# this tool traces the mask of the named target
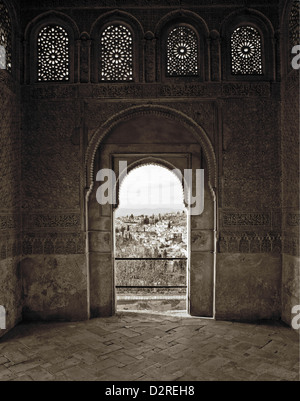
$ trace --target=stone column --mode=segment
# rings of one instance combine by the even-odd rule
[[[155,74],[156,76],[155,70],[156,50],[155,52],[156,46],[156,38],[155,38],[153,33],[149,31],[145,34],[145,79],[147,83],[150,83],[155,82]]]
[[[87,33],[83,33],[80,38],[80,82],[83,83],[89,83],[90,81],[90,57],[91,41],[88,34]]]
[[[214,81],[220,81],[220,37],[219,33],[215,30],[214,30],[210,32],[210,43],[211,63],[211,80]]]

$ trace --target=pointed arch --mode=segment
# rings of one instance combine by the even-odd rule
[[[189,117],[183,113],[165,106],[151,105],[147,104],[147,105],[136,106],[122,111],[109,119],[100,127],[95,132],[88,146],[85,158],[86,172],[86,183],[85,187],[91,191],[94,181],[94,163],[97,150],[103,140],[121,123],[139,115],[157,115],[165,117],[165,118],[177,121],[187,127],[202,147],[208,168],[209,186],[214,193],[217,186],[217,166],[216,159],[213,147],[208,136],[202,127],[195,122]]]
[[[209,31],[206,22],[196,13],[186,10],[181,10],[169,13],[160,20],[156,26],[155,31],[155,35],[158,39],[157,46],[157,75],[159,80],[166,80],[172,77],[181,77],[200,80],[208,80],[209,76],[209,56],[208,43]],[[181,36],[181,46],[175,43]]]
[[[39,75],[41,64],[44,61],[38,58],[42,54],[46,57],[56,56],[53,61],[58,60],[59,66],[51,72],[46,73],[44,70],[41,76],[49,76],[49,81],[62,82],[77,82],[78,76],[77,47],[74,45],[81,35],[75,22],[68,16],[63,13],[54,11],[49,11],[38,16],[31,21],[27,26],[25,30],[25,38],[24,61],[24,81],[33,83],[48,80],[42,79]],[[60,54],[56,52],[52,53],[47,52],[47,47],[52,42],[59,41],[60,47],[55,46],[56,50],[60,49]],[[68,68],[68,79],[64,79],[65,73]],[[63,79],[54,79],[56,69],[57,76]],[[41,45],[41,39],[44,40],[44,49]],[[68,67],[65,66],[68,61]],[[42,34],[45,36],[41,38]]]
[[[222,47],[222,75],[224,80],[260,80],[269,81],[275,79],[275,59],[274,36],[274,30],[270,21],[260,12],[247,8],[233,12],[228,15],[222,22],[220,31]],[[255,68],[251,68],[250,63],[255,64]]]

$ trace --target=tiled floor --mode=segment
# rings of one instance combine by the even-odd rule
[[[51,381],[65,380],[134,381],[152,380],[157,381],[169,380],[200,381],[204,380],[223,381],[231,380],[240,381],[275,381],[280,380],[295,381],[299,380],[299,332],[276,323],[272,324],[252,324],[225,322],[190,317],[174,312],[172,316],[164,314],[127,313],[118,313],[115,317],[94,319],[85,322],[71,323],[22,323],[0,340],[0,380]]]

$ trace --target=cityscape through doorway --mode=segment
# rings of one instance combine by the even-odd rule
[[[187,212],[183,200],[183,191],[182,184],[173,172],[164,167],[153,164],[147,164],[134,169],[122,181],[119,191],[119,206],[114,215],[114,231],[115,279],[117,311],[172,312],[187,312],[188,258]]]

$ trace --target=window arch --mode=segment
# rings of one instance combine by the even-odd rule
[[[209,31],[206,22],[196,13],[192,11],[182,10],[171,11],[159,20],[154,30],[154,37],[157,38],[156,49],[156,70],[157,80],[163,82],[180,81],[184,82],[205,81],[209,80]]]
[[[131,31],[124,24],[114,23],[108,25],[102,32],[100,36],[100,81],[132,81],[134,72],[133,63],[133,36]]]
[[[2,0],[0,0],[0,69],[5,69],[9,72],[11,72],[12,66],[12,34],[11,21],[8,10],[6,6]]]
[[[54,11],[50,11],[39,15],[29,22],[25,29],[24,36],[24,83],[71,83],[78,82],[79,54],[79,46],[75,46],[79,39],[80,33],[77,25],[72,19],[63,13]]]
[[[253,27],[248,25],[244,25],[239,27],[235,29],[231,35],[231,45],[230,49],[231,53],[231,73],[234,75],[263,75],[262,45],[261,35],[258,30]]]
[[[270,81],[275,80],[276,75],[275,54],[275,42],[274,29],[270,21],[262,13],[252,9],[247,8],[233,12],[228,15],[221,24],[220,30],[222,59],[222,79],[234,81]]]
[[[180,25],[175,27],[174,27],[169,31],[167,39],[167,63],[166,67],[167,69],[166,74],[169,76],[197,76],[199,72],[198,63],[198,39],[194,30],[189,27]]]
[[[37,78],[38,82],[61,81],[70,81],[70,50],[69,45],[70,41],[68,33],[62,26],[55,24],[50,24],[40,29],[37,38]]]

